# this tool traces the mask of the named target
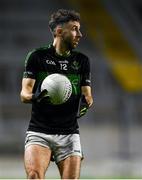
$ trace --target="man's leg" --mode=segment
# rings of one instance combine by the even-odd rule
[[[81,161],[81,157],[77,156],[70,156],[64,160],[61,161],[57,164],[59,169],[60,174],[62,179],[79,179],[80,175]]]
[[[51,150],[49,148],[38,145],[36,145],[32,144],[34,145],[29,145],[25,150],[25,154],[24,158],[25,168],[27,174],[27,178],[30,179],[43,179],[45,178],[45,174],[50,162],[51,154]]]

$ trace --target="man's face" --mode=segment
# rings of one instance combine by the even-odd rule
[[[81,32],[80,31],[80,23],[76,21],[69,21],[69,22],[64,24],[62,27],[62,35],[61,33],[62,43],[70,50],[76,48],[77,44],[78,46],[79,41],[82,36]]]

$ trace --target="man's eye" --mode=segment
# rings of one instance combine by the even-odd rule
[[[77,26],[76,28],[75,26],[71,29],[76,30],[77,30]]]

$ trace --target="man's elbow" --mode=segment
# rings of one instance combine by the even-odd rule
[[[20,93],[20,99],[22,103],[26,103],[26,98],[22,95],[24,94]]]
[[[22,103],[31,103],[31,98],[29,98],[29,96],[24,95],[21,91],[20,96],[20,98]]]

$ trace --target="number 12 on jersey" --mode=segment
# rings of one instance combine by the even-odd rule
[[[60,66],[61,70],[67,70],[67,64],[64,63],[60,63]]]

